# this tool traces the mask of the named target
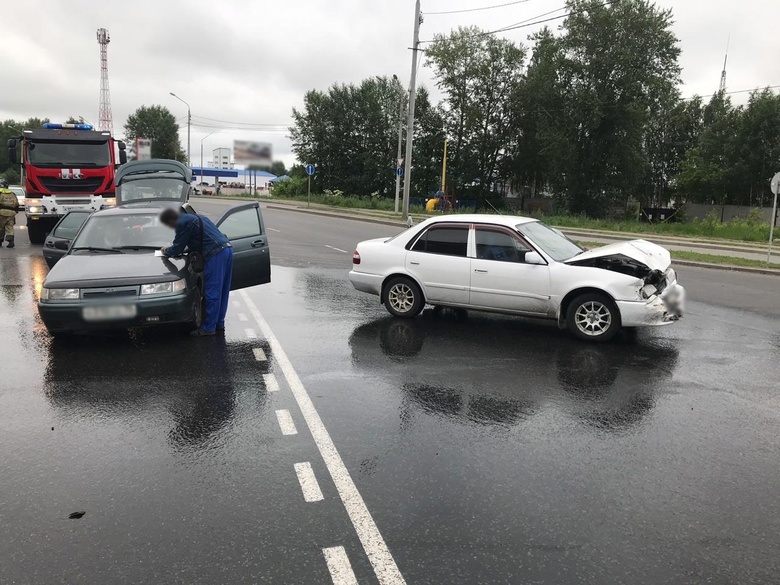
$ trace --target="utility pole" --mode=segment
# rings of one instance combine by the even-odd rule
[[[191,112],[190,105],[184,100],[172,92],[168,92],[174,97],[186,105],[188,109],[187,135],[187,165],[191,167],[190,143],[191,131]]]
[[[397,215],[399,212],[401,176],[399,173],[398,169],[402,168],[402,144],[403,122],[403,111],[405,103],[405,96],[399,80],[399,86],[400,90],[399,95],[399,107],[398,130],[398,139],[396,165],[395,203],[394,210]],[[398,81],[397,75],[393,75],[393,78]]]
[[[406,148],[403,199],[403,206],[402,217],[405,221],[408,219],[412,169],[412,153],[414,130],[417,64],[419,47],[419,32],[421,21],[421,11],[420,0],[416,0],[415,6],[414,29],[413,38],[411,71],[409,93],[409,100],[406,135]]]

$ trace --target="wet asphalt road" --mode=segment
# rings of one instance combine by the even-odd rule
[[[490,315],[427,311],[415,321],[391,320],[374,298],[354,292],[345,278],[355,241],[393,232],[386,226],[265,209],[274,268],[272,284],[234,295],[225,339],[189,340],[172,331],[153,330],[52,342],[37,320],[33,292],[47,273],[37,248],[24,244],[0,255],[0,583],[332,583],[323,548],[343,547],[359,583],[380,583],[369,556],[388,569],[365,518],[355,520],[354,492],[343,502],[337,487],[348,490],[330,451],[317,449],[324,439],[300,393],[309,397],[394,563],[407,583],[777,583],[780,564],[779,436],[780,278],[684,268],[679,272],[691,298],[686,318],[676,326],[629,335],[603,347],[579,343],[547,323]],[[323,499],[307,503],[294,467],[309,462]],[[198,208],[214,216],[228,204],[203,201]],[[280,424],[279,411],[288,411],[297,433]]]

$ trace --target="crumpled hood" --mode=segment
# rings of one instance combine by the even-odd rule
[[[652,270],[666,271],[671,266],[671,259],[670,252],[661,246],[645,240],[638,239],[630,241],[611,244],[589,250],[570,259],[566,263],[580,263],[587,260],[618,255],[623,255],[643,264]]]

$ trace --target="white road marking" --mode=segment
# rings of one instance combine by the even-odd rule
[[[278,340],[247,292],[242,290],[241,294],[244,301],[270,346],[275,360],[282,371],[332,478],[341,499],[378,579],[382,585],[404,585],[405,581],[363,499],[349,473],[302,382]],[[352,574],[352,581],[340,581],[344,583],[357,583]],[[326,552],[326,561],[330,554]]]
[[[291,415],[288,410],[276,410],[276,414],[279,425],[283,435],[293,435],[298,433]]]
[[[263,377],[264,383],[265,389],[266,387],[267,392],[278,392],[280,388],[277,380],[274,374],[264,374]]]
[[[269,228],[271,227],[267,228],[268,230],[276,232],[280,232],[281,230],[273,228]]]
[[[241,306],[241,304],[239,301],[235,300],[233,300],[232,303],[233,307],[238,308],[242,307]]]
[[[248,319],[247,315],[244,313],[239,313],[238,316],[239,321],[246,322]]]
[[[325,245],[323,246],[333,250],[347,254],[349,254],[350,253],[346,250],[345,250],[328,245]]]
[[[302,489],[305,502],[314,502],[323,500],[324,498],[315,476],[312,466],[309,462],[303,462],[294,464],[295,471]]]
[[[246,330],[245,328],[245,334],[247,338],[251,339],[255,339],[258,337],[257,336],[256,332],[252,329],[251,328],[247,328]]]
[[[345,550],[342,546],[323,548],[323,553],[334,585],[357,585],[358,583]]]
[[[254,356],[257,361],[267,361],[267,357],[263,349],[261,348],[253,348],[253,352]]]

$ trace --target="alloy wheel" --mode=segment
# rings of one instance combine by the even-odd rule
[[[397,283],[391,287],[388,293],[388,301],[393,308],[400,313],[406,313],[412,310],[415,301],[414,292],[411,287],[404,283]]]
[[[596,337],[602,335],[610,328],[612,321],[612,314],[608,307],[599,301],[590,300],[580,305],[577,309],[575,315],[575,322],[578,329],[584,334],[592,337]]]

